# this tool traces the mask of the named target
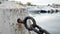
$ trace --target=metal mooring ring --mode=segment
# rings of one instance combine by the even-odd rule
[[[23,23],[23,22],[19,17],[17,20],[18,23]]]
[[[29,19],[31,19],[33,22],[33,26],[34,25],[36,25],[36,22],[34,18],[29,16],[25,18],[24,21],[24,27],[25,25],[26,29],[31,30],[33,29],[30,27],[29,26],[28,28],[27,21]],[[31,26],[32,25],[32,24],[30,25]]]

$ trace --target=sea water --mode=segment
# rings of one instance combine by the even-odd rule
[[[45,13],[36,14],[30,13],[30,16],[34,17],[34,18],[36,21],[37,25],[38,25],[49,32],[51,33],[49,34],[60,34],[60,13],[55,13],[51,14]]]

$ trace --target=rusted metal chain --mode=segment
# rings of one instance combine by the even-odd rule
[[[43,29],[37,25],[35,19],[32,17],[29,16],[27,17],[22,21],[20,19],[16,20],[20,23],[20,22],[24,22],[23,23],[27,30],[28,29],[30,32],[31,30],[37,33],[38,34],[45,34],[43,33],[47,34],[51,34],[49,32]],[[30,24],[30,27],[28,27],[27,20],[30,19],[33,21],[33,24]],[[36,30],[36,28],[37,28],[37,29]]]

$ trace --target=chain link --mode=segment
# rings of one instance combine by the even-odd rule
[[[32,30],[38,34],[44,34],[45,33],[45,34],[51,34],[37,25],[35,25],[35,26],[31,25]],[[36,29],[36,28],[38,28]],[[37,30],[37,29],[39,29]]]
[[[43,29],[37,25],[35,19],[32,17],[29,16],[27,17],[23,20],[23,23],[27,30],[28,29],[30,32],[31,30],[37,33],[38,34],[45,34],[43,33],[47,34],[51,34],[49,32]],[[29,26],[31,27],[28,27],[27,22],[28,19],[31,19],[33,22],[34,23]],[[20,22],[20,21],[21,20],[17,21]],[[37,28],[37,29],[36,30],[36,28]]]

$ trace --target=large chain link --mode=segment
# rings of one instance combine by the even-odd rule
[[[37,25],[35,19],[32,17],[29,16],[27,17],[23,20],[24,25],[26,28],[26,30],[27,28],[30,32],[31,30],[37,33],[38,34],[45,34],[43,33],[47,34],[51,34]],[[29,26],[31,27],[28,27],[27,22],[28,19],[31,19],[33,22],[34,23]],[[20,22],[20,20],[17,21]],[[37,28],[37,29],[36,30],[36,28]]]

